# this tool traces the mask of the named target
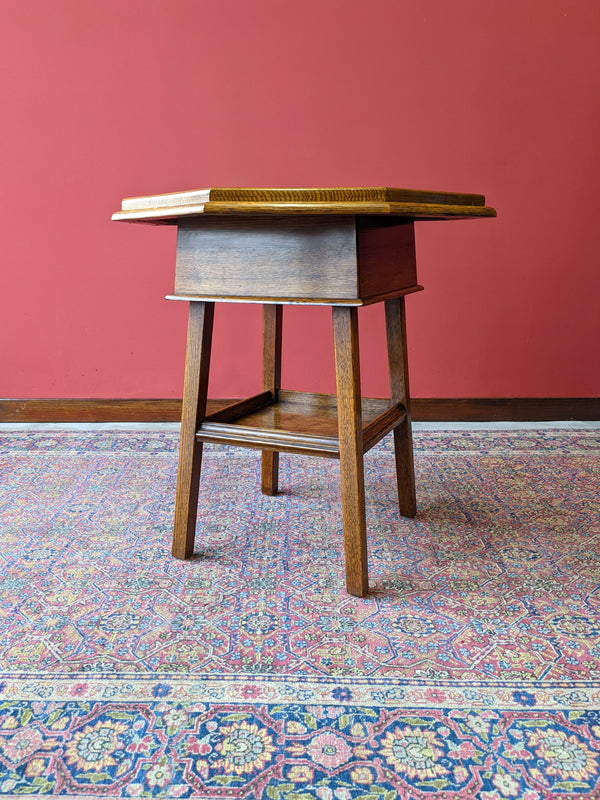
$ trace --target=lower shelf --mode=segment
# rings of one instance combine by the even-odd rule
[[[283,391],[278,391],[277,399],[268,391],[226,407],[208,416],[197,431],[196,437],[200,441],[334,458],[339,458],[339,445],[336,395],[331,395]],[[362,398],[363,453],[367,451],[406,417],[406,411],[401,404],[392,405],[389,399]]]

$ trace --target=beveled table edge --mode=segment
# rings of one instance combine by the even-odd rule
[[[140,222],[160,224],[175,224],[179,218],[198,216],[223,215],[270,216],[308,215],[371,216],[401,216],[416,220],[496,217],[496,210],[487,206],[369,202],[303,203],[215,202],[167,208],[150,208],[116,212],[111,216],[112,221]]]
[[[422,285],[415,285],[400,289],[384,294],[359,298],[314,298],[247,296],[177,294],[166,295],[164,299],[171,300],[197,302],[216,302],[270,304],[284,304],[342,306],[350,306],[359,307],[373,304],[384,300],[391,299],[424,290]]]

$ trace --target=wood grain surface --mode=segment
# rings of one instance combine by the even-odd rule
[[[349,594],[363,598],[368,593],[368,568],[365,503],[361,395],[357,308],[334,307],[331,312],[333,317],[339,447],[340,453],[340,470],[346,575],[346,587]]]
[[[400,515],[414,519],[417,509],[415,483],[411,415],[411,408],[406,340],[405,298],[401,297],[385,301],[385,315],[388,352],[388,361],[392,402],[402,404],[406,412],[404,417],[394,431],[394,443],[397,483]]]
[[[304,188],[215,188],[140,197],[126,198],[122,201],[121,210],[112,215],[112,219],[118,221],[143,222],[153,224],[176,223],[178,218],[201,215],[241,214],[264,215],[344,214],[357,215],[401,215],[416,219],[464,217],[488,217],[496,215],[495,209],[485,206],[484,195],[381,187],[308,187]]]
[[[189,558],[193,554],[194,545],[203,444],[196,439],[196,431],[205,417],[214,313],[214,303],[194,303],[190,305],[186,356],[177,484],[175,507],[172,553],[174,557],[181,559]]]
[[[363,217],[357,219],[356,229],[359,294],[360,298],[374,298],[401,292],[417,285],[417,272],[414,227],[413,221],[397,218]]]
[[[353,218],[282,218],[258,220],[239,217],[234,219],[212,217],[201,222],[183,221],[178,230],[175,284],[175,295],[219,295],[225,298],[255,295],[261,298],[358,298],[356,236]]]
[[[207,411],[205,419],[214,422],[218,422],[229,423],[239,418],[272,405],[275,399],[272,391],[265,391],[250,397],[229,403],[223,407],[211,412]]]
[[[276,402],[281,384],[283,305],[263,305],[263,343],[262,366],[262,382],[263,390],[268,391]],[[272,496],[277,494],[278,490],[279,464],[279,453],[271,449],[263,451],[261,465],[261,491],[266,495]]]
[[[198,431],[199,440],[257,448],[264,447],[270,450],[339,458],[338,423],[338,403],[335,395],[279,390],[277,401],[269,391],[230,405],[216,413],[208,415]],[[391,407],[389,399],[361,398],[362,441],[365,452],[397,425],[404,416],[404,408],[398,405]]]
[[[291,187],[287,188],[232,187],[228,188],[212,188],[129,198],[123,199],[121,211],[131,211],[147,209],[179,207],[212,202],[228,203],[241,202],[281,203],[365,202],[430,203],[475,206],[485,206],[485,197],[479,194],[466,194],[381,187]]]

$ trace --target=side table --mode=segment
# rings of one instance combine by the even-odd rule
[[[213,189],[125,199],[112,220],[178,226],[174,294],[168,298],[190,302],[172,555],[183,560],[193,554],[203,442],[216,442],[262,450],[262,491],[270,496],[278,492],[278,453],[287,452],[339,459],[347,592],[362,597],[368,593],[368,576],[363,455],[384,436],[393,430],[400,515],[414,518],[416,507],[406,342],[404,295],[423,289],[417,284],[414,221],[496,216],[482,195],[381,188]],[[207,414],[207,392],[215,301],[263,303],[263,392]],[[283,305],[294,303],[332,306],[337,395],[284,391],[281,387],[282,327]],[[391,395],[389,400],[361,398],[357,307],[384,301]]]

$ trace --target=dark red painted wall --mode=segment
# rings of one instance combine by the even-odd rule
[[[173,287],[174,231],[109,222],[124,196],[224,185],[383,185],[485,193],[499,219],[418,224],[417,243],[423,293],[408,298],[412,390],[414,396],[595,396],[600,394],[599,224],[595,199],[600,169],[600,3],[596,0],[447,0],[407,1],[259,0],[2,0],[0,7],[1,176],[0,397],[173,397],[181,394],[186,306],[162,299]],[[258,386],[259,307],[218,307],[212,394],[233,395]],[[284,381],[288,387],[329,391],[334,386],[328,310],[291,308],[286,316]],[[375,306],[360,314],[365,394],[387,393],[381,308]]]

